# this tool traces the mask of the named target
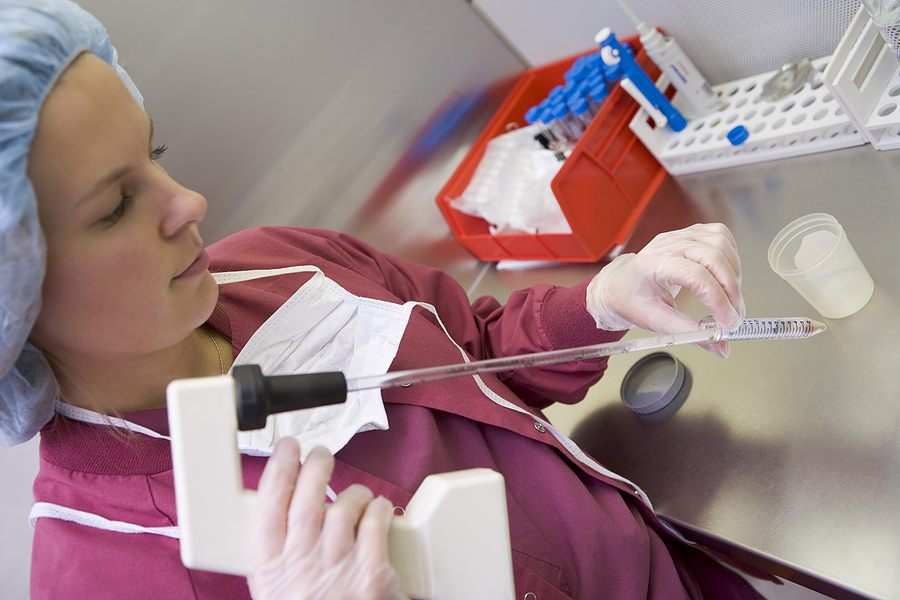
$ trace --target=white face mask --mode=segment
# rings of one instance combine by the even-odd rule
[[[348,378],[385,373],[395,357],[415,302],[402,305],[354,296],[328,278],[318,268],[306,266],[287,269],[214,274],[220,284],[296,272],[315,272],[313,276],[255,332],[235,360],[235,365],[258,364],[265,375],[280,375],[341,370]],[[264,429],[238,433],[239,448],[246,454],[269,455],[279,438],[290,436],[297,439],[301,446],[301,461],[316,446],[324,446],[335,454],[358,432],[374,429],[388,429],[388,423],[379,389],[350,392],[344,404],[269,416]]]

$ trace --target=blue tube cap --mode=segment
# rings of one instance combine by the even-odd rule
[[[583,78],[588,66],[588,57],[582,56],[575,60],[569,70],[566,71],[564,78],[567,81],[578,81]]]
[[[621,68],[619,64],[613,65],[605,65],[604,69],[604,73],[607,80],[611,82],[615,82],[619,80],[621,76],[622,72]]]
[[[562,85],[557,85],[552,89],[548,95],[548,99],[550,100],[550,103],[554,103],[557,100],[565,95],[564,86]]]
[[[598,103],[603,102],[608,95],[609,91],[604,79],[603,81],[599,82],[589,90],[588,94],[594,102]]]
[[[561,102],[557,104],[554,104],[551,108],[551,113],[555,119],[560,119],[566,116],[570,111],[566,103],[565,102]]]
[[[749,137],[749,133],[747,129],[743,125],[739,125],[728,132],[727,137],[731,144],[736,146],[742,144]]]
[[[539,121],[545,124],[551,123],[554,119],[553,110],[553,106],[548,106],[543,109],[538,118]]]
[[[587,100],[583,97],[573,97],[567,103],[569,108],[575,116],[579,116],[583,114],[588,111],[589,107]]]
[[[587,86],[588,90],[592,89],[601,84],[606,85],[606,79],[602,72],[598,71],[595,75],[591,77],[586,79]]]

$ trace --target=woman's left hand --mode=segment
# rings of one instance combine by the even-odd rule
[[[409,600],[402,591],[399,576],[388,561],[388,533],[393,511],[391,503],[382,497],[374,499],[371,491],[360,485],[351,486],[339,494],[337,500],[325,509],[325,490],[334,468],[334,458],[323,448],[314,448],[300,469],[300,449],[295,439],[285,438],[279,442],[268,462],[260,481],[253,530],[254,573],[247,579],[254,600]]]

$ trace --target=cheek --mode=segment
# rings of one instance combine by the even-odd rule
[[[129,344],[129,339],[143,328],[158,327],[160,322],[171,318],[172,302],[167,300],[168,278],[164,276],[161,262],[152,257],[116,253],[81,259],[53,257],[49,262],[43,289],[43,308],[38,320],[38,330],[45,336],[52,336],[55,345],[79,347],[115,344],[116,339]]]

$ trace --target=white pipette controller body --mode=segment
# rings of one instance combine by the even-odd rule
[[[687,119],[703,117],[720,109],[721,103],[717,93],[712,90],[711,86],[673,38],[662,34],[656,29],[649,26],[640,19],[623,0],[619,0],[619,4],[634,22],[640,37],[640,41],[646,53],[675,87],[689,108]]]

